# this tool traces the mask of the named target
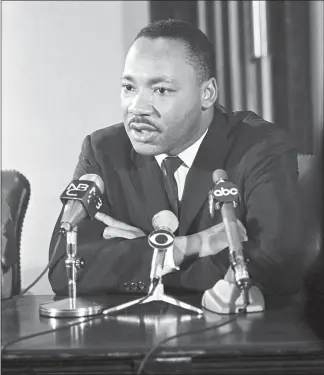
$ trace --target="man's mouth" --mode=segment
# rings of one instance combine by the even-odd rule
[[[133,122],[129,124],[130,132],[135,140],[141,142],[149,142],[158,132],[157,128],[151,125],[144,123]]]
[[[139,132],[144,131],[157,131],[157,129],[153,126],[149,124],[145,123],[135,122],[131,122],[129,126],[130,126],[130,129],[135,130]]]

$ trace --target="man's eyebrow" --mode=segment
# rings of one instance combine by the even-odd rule
[[[164,76],[160,76],[156,77],[149,79],[149,83],[151,84],[155,84],[163,82],[174,84],[176,84],[176,81],[168,77]]]
[[[158,77],[150,78],[148,81],[148,83],[152,85],[153,84],[157,84],[163,82],[174,84],[178,83],[174,80],[168,77],[164,76],[156,76]],[[135,82],[134,78],[130,75],[126,74],[124,75],[122,75],[122,79],[123,79],[127,80],[131,82]]]
[[[134,82],[134,79],[132,78],[133,77],[127,74],[125,75],[123,74],[121,78],[122,79],[128,80],[129,81]]]

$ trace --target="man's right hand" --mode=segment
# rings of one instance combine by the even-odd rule
[[[103,239],[119,238],[132,239],[144,236],[146,235],[141,229],[130,225],[123,222],[115,219],[108,215],[100,212],[98,212],[95,216],[96,219],[104,223],[107,226],[103,232]]]
[[[215,255],[229,246],[224,224],[222,223],[216,225],[195,234],[186,236],[180,236],[175,238],[174,247],[174,257],[175,265],[178,266],[183,262],[185,258],[193,256],[200,257]],[[247,241],[246,231],[241,221],[237,220],[239,232],[242,242]]]

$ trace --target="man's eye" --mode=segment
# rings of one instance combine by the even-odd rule
[[[160,94],[165,94],[169,92],[170,92],[170,90],[166,88],[162,87],[159,87],[154,90]]]
[[[127,91],[132,91],[133,90],[133,86],[129,84],[122,84],[123,89]]]

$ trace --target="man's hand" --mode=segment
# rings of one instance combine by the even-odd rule
[[[95,216],[96,219],[102,222],[107,226],[103,232],[103,238],[106,239],[115,238],[119,238],[132,239],[144,236],[146,235],[142,230],[136,227],[127,224],[121,221],[119,221],[111,217],[106,214],[98,212]]]
[[[199,257],[203,257],[211,255],[215,255],[224,249],[229,246],[228,240],[226,235],[224,223],[220,223],[212,227],[200,232],[196,234],[201,242],[199,254]],[[242,242],[247,241],[246,230],[241,221],[237,219],[238,228],[240,237]]]
[[[180,265],[186,257],[194,256],[203,257],[217,254],[224,249],[229,246],[225,230],[225,227],[223,223],[221,223],[202,231],[192,235],[176,237],[174,245],[174,259],[176,266]],[[246,230],[241,222],[237,220],[239,232],[242,242],[247,240]]]

